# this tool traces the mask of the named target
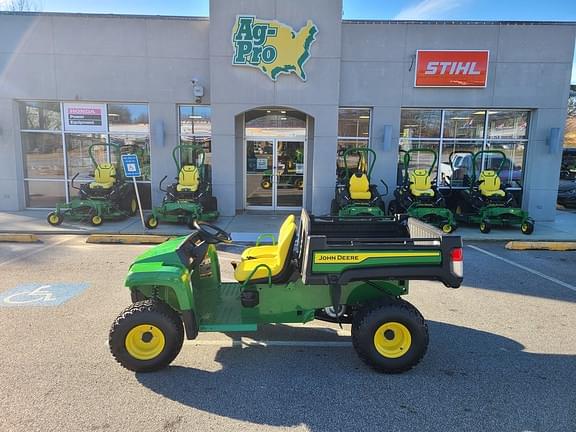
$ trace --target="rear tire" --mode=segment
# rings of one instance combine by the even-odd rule
[[[103,224],[103,218],[100,216],[96,214],[90,216],[90,222],[92,226],[99,226]]]
[[[410,369],[420,362],[427,350],[429,339],[426,322],[418,310],[408,302],[398,299],[391,299],[386,301],[378,302],[368,305],[354,315],[352,327],[352,339],[353,345],[358,355],[363,362],[380,372],[389,373],[400,373]]]
[[[184,334],[182,322],[178,314],[164,303],[154,300],[145,300],[133,304],[123,311],[112,325],[109,336],[109,347],[114,358],[126,369],[137,372],[151,372],[165,368],[174,360],[181,350],[184,338]]]

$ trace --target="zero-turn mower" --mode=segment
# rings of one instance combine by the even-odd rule
[[[457,220],[465,223],[478,224],[481,233],[489,233],[493,226],[519,226],[522,233],[527,235],[532,234],[534,227],[534,220],[530,218],[527,211],[519,208],[513,195],[501,185],[500,174],[508,160],[504,152],[497,150],[481,150],[471,155],[471,176],[465,175],[465,182],[469,185],[467,189],[461,191],[460,198],[457,204],[455,215]],[[496,155],[493,159],[499,161],[496,169],[484,169],[492,155]],[[452,153],[449,160],[452,166]],[[456,172],[453,166],[452,171]]]
[[[163,182],[167,179],[166,175],[160,182],[160,190],[166,193],[161,206],[153,208],[152,212],[145,220],[146,228],[155,229],[160,221],[174,223],[186,223],[191,229],[195,220],[210,221],[217,219],[218,215],[216,197],[212,196],[210,183],[206,181],[205,164],[205,153],[201,146],[188,144],[176,146],[173,150],[172,155],[178,174],[176,182],[163,189]],[[186,152],[189,156],[190,163],[178,162],[183,160]]]
[[[346,216],[373,216],[377,217],[385,215],[385,204],[380,193],[378,191],[377,186],[371,183],[371,176],[376,160],[376,154],[372,149],[366,148],[349,148],[343,154],[344,168],[342,177],[338,178],[335,190],[335,197],[332,201],[331,206],[331,215]],[[351,164],[355,165],[353,169],[348,166]],[[354,162],[350,159],[356,159]]]
[[[401,182],[394,192],[394,199],[389,203],[388,210],[390,215],[405,213],[412,217],[419,219],[427,223],[440,227],[444,233],[452,233],[457,227],[453,213],[446,206],[445,198],[437,188],[437,176],[431,177],[438,158],[437,154],[433,149],[418,148],[403,152],[401,175]]]
[[[124,177],[122,168],[120,164],[120,148],[117,144],[105,143],[98,143],[90,145],[88,152],[91,160],[95,168],[94,173],[94,181],[82,184],[78,188],[73,184],[79,173],[71,179],[71,187],[79,191],[79,197],[72,199],[70,203],[58,204],[55,210],[48,215],[47,220],[50,225],[57,226],[67,219],[77,221],[88,221],[94,226],[99,226],[106,220],[119,220],[137,214],[138,206],[133,185]],[[97,147],[104,147],[110,150],[110,157],[116,163],[97,163],[93,149]]]

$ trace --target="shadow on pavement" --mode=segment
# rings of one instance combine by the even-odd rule
[[[184,405],[216,415],[256,424],[289,427],[304,425],[312,431],[382,431],[517,430],[574,430],[576,397],[573,390],[576,376],[576,356],[528,353],[520,343],[504,337],[468,328],[437,322],[429,322],[431,339],[428,354],[414,370],[401,375],[383,375],[370,370],[357,358],[352,348],[297,348],[293,347],[245,348],[220,348],[215,359],[223,368],[215,372],[177,366],[153,374],[136,374],[137,380],[152,391]]]

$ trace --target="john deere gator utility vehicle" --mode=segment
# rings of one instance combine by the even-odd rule
[[[389,217],[315,217],[302,210],[299,229],[291,217],[284,222],[275,245],[248,248],[234,267],[234,282],[222,282],[216,244],[230,242],[230,234],[217,227],[196,220],[196,228],[187,236],[167,241],[139,256],[131,266],[125,281],[131,293],[133,304],[120,313],[110,329],[109,345],[114,358],[126,369],[143,372],[159,370],[169,365],[179,353],[185,336],[192,340],[201,332],[256,331],[259,325],[270,323],[305,323],[314,319],[351,324],[353,346],[362,360],[379,371],[390,373],[403,372],[415,366],[425,354],[429,340],[427,326],[419,310],[400,297],[408,293],[409,280],[437,280],[452,288],[459,287],[463,278],[462,243],[458,236],[447,236],[420,221]]]
[[[446,233],[450,233],[456,229],[456,222],[453,214],[446,206],[445,198],[439,191],[437,187],[437,176],[433,177],[433,171],[438,159],[437,153],[433,149],[417,148],[403,152],[402,163],[401,182],[394,192],[394,199],[389,203],[388,212],[392,215],[400,213],[406,213],[410,216],[439,227]]]
[[[88,152],[94,167],[94,180],[76,187],[74,183],[79,174],[75,174],[71,181],[71,187],[79,191],[79,197],[74,199],[69,203],[58,204],[55,210],[48,215],[47,219],[48,223],[54,226],[60,225],[66,219],[77,221],[88,221],[94,226],[99,226],[106,220],[118,220],[135,215],[138,210],[137,202],[133,185],[125,179],[120,163],[120,148],[117,144],[105,143],[98,143],[90,145]],[[105,147],[105,154],[109,154],[114,163],[98,163],[94,154],[94,150],[99,147]]]
[[[332,201],[331,206],[331,214],[341,216],[385,216],[385,204],[375,184],[371,184],[371,177],[376,159],[376,154],[372,149],[366,148],[349,148],[343,153],[344,167],[344,175],[337,180],[335,192],[335,197]]]
[[[479,228],[482,233],[490,233],[492,226],[519,226],[522,233],[529,235],[534,231],[534,222],[527,212],[518,207],[514,196],[501,185],[500,175],[506,163],[511,164],[503,151],[497,150],[481,150],[471,155],[471,176],[466,176],[465,182],[469,184],[468,188],[462,191],[455,211],[457,220],[466,223],[479,224]],[[496,169],[483,169],[491,159],[498,162]],[[450,160],[453,165],[452,158],[452,154]],[[455,173],[454,166],[452,169]]]
[[[193,229],[193,222],[197,220],[210,221],[217,219],[218,215],[216,197],[212,196],[210,183],[206,180],[205,163],[205,153],[201,146],[187,144],[176,146],[173,150],[172,155],[178,174],[176,181],[164,190],[162,186],[167,177],[166,175],[160,182],[160,190],[166,193],[162,205],[153,209],[151,214],[145,219],[145,226],[150,229],[155,229],[160,221],[174,223],[184,223]],[[184,163],[186,154],[190,163]]]

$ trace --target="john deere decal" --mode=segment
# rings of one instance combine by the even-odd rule
[[[296,33],[291,27],[274,20],[264,20],[251,16],[238,16],[234,26],[232,40],[234,48],[233,64],[258,68],[275,82],[279,74],[294,72],[301,80],[306,81],[306,74],[303,68],[305,63],[310,57],[310,47],[315,40],[318,32],[317,28],[312,21],[308,20],[307,24]]]

